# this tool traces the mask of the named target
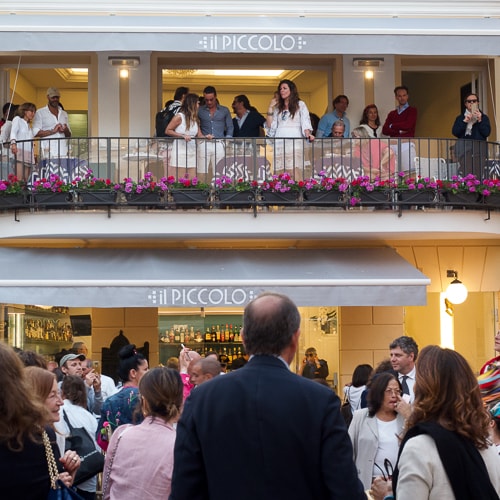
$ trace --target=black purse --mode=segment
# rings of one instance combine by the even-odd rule
[[[58,471],[53,451],[50,443],[48,434],[45,430],[43,433],[43,440],[48,466],[51,487],[46,500],[83,500],[81,496],[77,494],[74,490],[66,486],[62,481],[58,479]]]
[[[102,453],[96,449],[94,441],[89,434],[84,428],[76,428],[71,425],[66,414],[63,409],[63,417],[69,429],[70,435],[66,437],[65,449],[77,452],[81,460],[81,464],[75,476],[74,485],[78,485],[103,471],[104,465],[104,457]]]
[[[345,423],[348,428],[353,418],[352,410],[349,399],[348,394],[350,391],[350,387],[349,390],[344,396],[344,399],[340,409],[341,414],[344,419]]]

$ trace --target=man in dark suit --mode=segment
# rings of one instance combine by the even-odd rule
[[[232,497],[241,500],[314,500],[323,499],[354,500],[366,498],[354,465],[352,447],[339,410],[340,404],[338,397],[328,388],[292,373],[288,368],[296,353],[300,331],[300,317],[297,307],[287,296],[265,292],[245,307],[243,328],[241,334],[246,350],[252,357],[243,368],[207,382],[194,390],[186,401],[177,429],[175,448],[171,500],[222,499]]]
[[[239,95],[234,98],[232,105],[233,111],[237,116],[233,119],[234,130],[233,137],[241,137],[252,138],[261,136],[264,124],[266,120],[250,103],[246,95]]]

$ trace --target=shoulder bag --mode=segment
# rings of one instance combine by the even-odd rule
[[[63,409],[63,416],[71,435],[66,437],[66,450],[74,450],[80,456],[81,464],[75,476],[74,484],[77,485],[91,478],[97,474],[103,471],[104,465],[104,456],[96,447],[94,441],[85,428],[74,428],[70,423],[66,414]]]
[[[58,479],[58,471],[54,455],[47,432],[43,430],[43,440],[48,466],[51,487],[46,500],[83,500],[82,497],[73,490],[65,485],[62,481]]]
[[[343,417],[347,427],[349,427],[353,417],[351,405],[349,399],[349,398],[350,386],[348,392],[344,394],[344,398],[340,410],[342,417]]]

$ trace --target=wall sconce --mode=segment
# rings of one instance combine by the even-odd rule
[[[364,75],[365,79],[368,80],[373,80],[374,76],[374,72],[371,70],[365,70]]]
[[[125,79],[127,79],[129,76],[129,70],[127,69],[120,69],[119,74],[120,78]]]
[[[455,305],[463,303],[467,299],[468,291],[466,287],[462,282],[458,280],[458,275],[457,271],[451,270],[447,270],[447,278],[455,278],[449,285],[446,291],[446,298],[450,303]]]

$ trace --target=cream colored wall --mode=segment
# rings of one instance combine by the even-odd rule
[[[157,308],[94,308],[92,311],[92,359],[95,361],[101,361],[101,349],[109,346],[112,340],[119,334],[119,330],[123,330],[123,332],[130,342],[138,346],[142,346],[146,340],[149,342],[149,363],[151,367],[157,366],[159,362],[158,321],[158,312]]]
[[[374,367],[381,361],[389,357],[389,344],[396,338],[406,333],[404,327],[404,312],[403,307],[342,307],[340,311],[340,388],[351,381],[353,371],[357,365],[367,363]],[[415,337],[418,343],[420,338]]]

